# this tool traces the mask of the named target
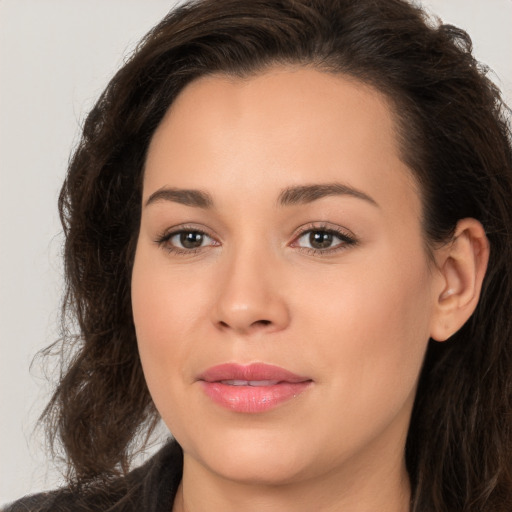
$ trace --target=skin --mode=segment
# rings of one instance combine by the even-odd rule
[[[132,279],[132,302],[140,354],[149,390],[163,419],[184,450],[184,474],[173,511],[408,511],[410,492],[403,452],[417,381],[429,337],[444,340],[462,325],[475,307],[488,253],[484,231],[470,218],[460,222],[453,242],[435,251],[434,261],[427,255],[421,227],[421,201],[414,177],[400,158],[392,112],[386,98],[376,90],[348,78],[307,68],[277,67],[245,80],[218,76],[203,77],[188,85],[176,99],[151,141],[145,168],[142,217]],[[207,367],[228,362],[273,364],[313,380],[307,391],[265,413],[242,414],[221,407],[205,395],[197,378]],[[306,203],[279,205],[281,191],[294,186],[340,183],[365,194],[367,199],[348,194],[331,194]],[[167,187],[207,191],[214,204],[208,208],[182,204],[167,196],[147,202],[154,193]],[[312,252],[309,235],[310,231],[338,230],[355,243],[334,236],[331,247]],[[179,235],[161,242],[163,235],[180,231],[207,233],[197,250],[181,248]]]

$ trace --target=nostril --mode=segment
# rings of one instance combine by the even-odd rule
[[[235,330],[248,331],[255,329],[262,328],[273,324],[272,320],[261,319],[263,320],[258,320],[244,326],[238,325],[235,323],[231,324],[228,322],[221,320],[217,324],[220,329],[229,329],[234,328]]]
[[[253,325],[264,325],[262,326],[270,325],[271,323],[271,321],[267,320],[260,320],[255,322],[254,321]]]

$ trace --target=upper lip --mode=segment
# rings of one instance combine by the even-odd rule
[[[288,370],[277,366],[264,363],[253,363],[248,365],[244,365],[233,363],[227,363],[218,365],[209,368],[199,375],[198,380],[209,382],[230,381],[271,381],[295,383],[310,381],[310,378],[298,375]]]

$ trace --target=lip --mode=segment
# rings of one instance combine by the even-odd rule
[[[261,413],[273,409],[283,403],[295,398],[304,392],[313,382],[311,378],[298,375],[283,368],[263,363],[255,363],[248,365],[243,365],[232,363],[227,363],[212,367],[203,372],[198,378],[206,395],[217,404],[232,411],[242,413]]]

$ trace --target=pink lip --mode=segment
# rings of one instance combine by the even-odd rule
[[[216,403],[235,412],[248,413],[258,413],[267,411],[276,407],[280,404],[301,394],[313,382],[310,378],[297,375],[289,371],[279,367],[262,363],[256,363],[245,366],[232,363],[228,363],[209,368],[198,377],[207,396]],[[247,384],[242,383],[247,380]]]

